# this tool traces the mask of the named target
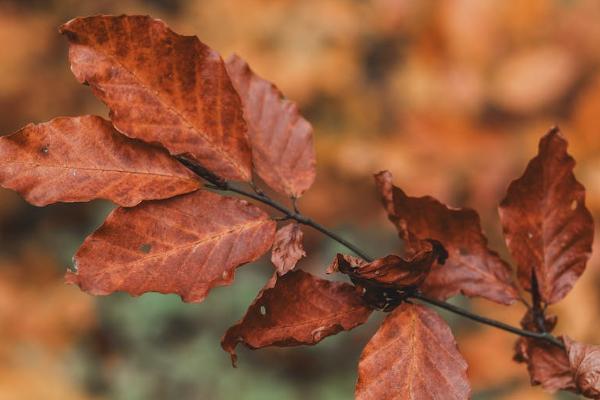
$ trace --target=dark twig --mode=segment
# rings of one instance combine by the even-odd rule
[[[267,196],[262,191],[250,192],[235,186],[228,182],[223,180],[204,168],[184,158],[179,157],[180,162],[198,175],[209,182],[205,187],[215,190],[232,192],[255,200],[271,207],[285,215],[279,219],[294,219],[299,223],[313,228],[341,244],[366,261],[370,262],[374,260],[353,244],[344,239],[328,229],[297,211],[297,208],[293,211]],[[413,298],[446,310],[483,324],[487,325],[521,336],[545,341],[561,348],[566,348],[560,340],[549,333],[545,332],[535,332],[515,327],[496,320],[491,319],[472,313],[469,311],[446,302],[434,299],[417,292],[412,292],[408,294],[408,298]]]

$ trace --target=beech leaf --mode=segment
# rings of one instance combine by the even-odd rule
[[[145,16],[94,16],[74,19],[60,27],[60,32],[66,35],[70,43],[69,56],[72,71],[78,80],[91,86],[95,95],[109,107],[111,119],[117,129],[128,136],[152,143],[161,143],[171,154],[189,157],[223,179],[248,181],[251,177],[251,153],[247,139],[242,104],[227,74],[224,63],[219,54],[192,36],[181,36],[170,30],[164,22]]]
[[[277,230],[272,249],[271,260],[275,267],[279,275],[284,275],[291,270],[294,269],[298,261],[302,258],[306,256],[302,243],[303,237],[303,233],[301,228],[297,222],[292,222]]]
[[[234,365],[236,360],[235,348],[239,342],[252,349],[274,346],[314,345],[326,337],[336,334],[343,330],[349,330],[366,322],[372,311],[363,301],[359,290],[349,284],[321,279],[301,270],[294,270],[281,277],[274,276],[253,302],[240,322],[228,329],[222,340],[222,348],[231,354]]]
[[[558,390],[575,390],[575,385],[567,354],[565,350],[540,340],[521,338],[517,342],[517,354],[515,359],[520,362],[526,362],[532,385],[540,385],[546,390],[550,392],[554,392]]]
[[[60,117],[44,123],[28,125],[15,133],[0,138],[0,184],[4,187],[17,191],[29,202],[37,206],[43,206],[57,202],[81,202],[96,199],[108,199],[122,206],[133,206],[144,200],[167,198],[199,189],[200,183],[189,171],[163,150],[139,141],[130,139],[118,133],[108,121],[96,116]]]
[[[255,74],[244,60],[235,54],[226,61],[227,70],[243,102],[245,119],[248,123],[248,134],[252,148],[253,164],[259,176],[272,188],[278,192],[296,198],[309,188],[314,181],[316,172],[315,168],[316,162],[313,140],[313,129],[310,123],[301,116],[295,103],[285,98],[276,86]]]
[[[367,263],[349,256],[338,254],[328,269],[327,273],[340,272],[348,275],[356,286],[364,289],[364,298],[367,303],[374,308],[389,311],[406,299],[406,291],[417,288],[424,282],[432,267],[436,261],[443,263],[447,254],[439,242],[431,241],[428,247],[408,259],[395,255],[390,255]]]
[[[464,400],[470,397],[470,386],[466,376],[467,364],[459,352],[454,338],[449,327],[441,317],[427,307],[407,303],[403,303],[388,315],[379,329],[367,344],[360,358],[356,394],[356,400],[424,400],[433,399]]]
[[[74,258],[76,273],[67,273],[67,282],[77,284],[85,291],[95,295],[105,295],[117,291],[123,291],[136,296],[146,292],[177,293],[186,302],[201,302],[213,287],[232,284],[235,268],[255,260],[268,251],[273,241],[275,224],[263,211],[245,201],[204,191],[197,192],[162,201],[145,202],[134,208],[118,208],[110,215],[102,226],[84,241]]]
[[[567,337],[562,337],[567,349],[568,358],[577,388],[584,396],[594,399],[600,399],[600,346],[596,345],[590,345],[574,341]]]
[[[518,267],[517,274],[521,286],[531,292],[531,277],[534,272],[538,283],[540,296],[545,303],[552,304],[566,296],[583,272],[591,252],[594,230],[592,217],[585,205],[585,189],[575,178],[572,171],[576,161],[567,153],[567,142],[556,127],[543,137],[540,142],[538,155],[530,161],[523,175],[509,186],[506,197],[502,202],[499,209],[507,245]]]
[[[479,296],[503,304],[510,304],[518,298],[518,293],[512,281],[510,266],[487,246],[487,240],[482,231],[478,214],[472,209],[456,209],[450,208],[431,197],[409,197],[399,188],[392,185],[392,176],[387,170],[374,175],[385,208],[390,220],[396,227],[410,254],[420,250],[425,239],[433,239],[441,242],[448,252],[448,259],[443,266],[438,264],[433,267],[422,287],[422,291],[431,296],[444,300],[454,295],[461,293],[467,296]]]

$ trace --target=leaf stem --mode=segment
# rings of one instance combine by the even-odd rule
[[[184,158],[179,157],[180,162],[201,177],[211,183],[205,185],[207,188],[219,191],[232,192],[260,202],[273,208],[284,214],[287,219],[293,219],[301,224],[309,226],[334,240],[347,248],[366,261],[370,262],[374,260],[355,245],[346,240],[298,211],[296,207],[293,211],[272,199],[261,191],[250,192],[233,185],[229,182],[223,180],[217,177],[199,165]],[[524,337],[541,340],[564,349],[564,345],[559,339],[547,332],[536,332],[518,328],[499,321],[495,320],[476,314],[447,302],[431,298],[417,291],[409,294],[408,298],[413,298],[472,320],[482,324],[490,326]]]

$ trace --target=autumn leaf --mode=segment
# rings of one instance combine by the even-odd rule
[[[404,303],[389,314],[379,329],[366,346],[360,358],[356,396],[357,400],[424,400],[433,399],[464,400],[470,397],[470,386],[466,376],[467,364],[459,352],[449,327],[435,312],[423,306]]]
[[[160,143],[174,155],[183,155],[189,157],[223,179],[248,181],[251,177],[251,153],[247,140],[242,104],[227,74],[224,63],[219,55],[195,37],[178,35],[169,29],[164,22],[145,16],[95,16],[74,19],[60,27],[60,32],[66,35],[70,43],[69,56],[72,70],[78,80],[91,86],[95,95],[109,107],[111,120],[117,129],[128,136],[152,143]]]
[[[252,148],[253,164],[259,176],[272,188],[278,192],[296,198],[302,195],[314,182],[316,161],[313,140],[313,130],[311,124],[300,115],[297,105],[284,97],[276,86],[255,74],[244,60],[233,54],[226,62],[227,71],[243,102],[245,119],[248,123],[248,134]]]
[[[298,223],[296,222],[292,222],[277,230],[273,244],[272,251],[271,260],[279,275],[283,275],[295,268],[298,261],[302,258],[306,256],[302,243],[303,237],[303,233]]]
[[[567,337],[562,337],[566,347],[570,366],[573,373],[573,378],[577,386],[578,391],[587,397],[594,399],[600,399],[600,346],[596,345],[590,345],[574,341]]]
[[[134,208],[117,208],[99,229],[86,239],[74,258],[76,273],[67,273],[67,282],[77,284],[85,291],[95,295],[105,295],[117,291],[124,291],[136,296],[150,291],[179,294],[185,302],[201,302],[213,287],[231,284],[233,280],[234,270],[241,265],[255,260],[268,251],[273,241],[275,223],[264,212],[242,200],[222,196],[206,191],[198,191],[193,193],[162,201],[145,202]]]
[[[108,199],[122,206],[133,206],[144,200],[167,198],[199,189],[200,183],[188,170],[169,156],[167,152],[139,141],[127,138],[115,131],[110,122],[96,116],[60,117],[45,123],[28,125],[17,132],[0,138],[0,184],[4,187],[17,191],[29,202],[37,206],[43,206],[57,202],[79,202],[97,199]]]
[[[531,292],[531,277],[534,272],[539,288],[539,293],[543,301],[548,304],[556,303],[568,293],[584,270],[591,252],[594,230],[593,220],[585,205],[585,189],[575,178],[572,171],[576,161],[567,153],[567,143],[556,127],[541,139],[537,156],[531,160],[522,176],[511,183],[499,209],[507,245],[518,267],[517,272],[520,285]]]
[[[348,284],[321,279],[301,270],[295,270],[281,277],[274,276],[253,302],[240,322],[228,329],[222,340],[222,348],[230,353],[234,364],[236,359],[235,348],[239,342],[252,349],[262,348],[268,346],[279,346],[314,345],[326,337],[336,334],[343,330],[349,330],[366,322],[372,311],[361,299],[360,291]]]
[[[532,385],[540,385],[546,390],[550,392],[554,392],[558,390],[575,390],[575,385],[570,366],[568,357],[564,349],[540,340],[525,338],[520,338],[517,343],[517,361],[526,363]]]
[[[475,211],[470,209],[451,209],[430,196],[416,198],[408,196],[399,188],[392,185],[392,177],[389,172],[384,171],[375,175],[376,183],[389,218],[396,227],[401,237],[407,245],[409,254],[419,250],[424,239],[433,239],[439,241],[447,249],[449,256],[444,265],[435,265],[422,286],[422,292],[439,299],[445,299],[460,293],[469,296],[479,296],[503,304],[510,304],[518,298],[518,293],[512,281],[510,266],[498,256],[498,254],[487,247],[487,240],[481,229],[479,217]]]

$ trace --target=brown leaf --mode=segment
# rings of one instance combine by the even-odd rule
[[[577,388],[584,396],[594,399],[600,399],[600,346],[596,345],[590,345],[574,341],[567,337],[562,337],[567,349],[568,358]]]
[[[110,122],[96,116],[60,117],[45,123],[28,125],[17,132],[0,138],[0,182],[3,187],[15,190],[36,207],[58,202],[72,202],[107,199],[123,206],[133,206],[144,200],[167,198],[199,189],[199,182],[187,169],[170,157],[166,151],[126,137],[115,131]]]
[[[297,105],[284,97],[276,86],[255,74],[244,60],[236,55],[232,55],[226,62],[226,67],[235,87],[240,95],[244,106],[244,113],[248,126],[248,133],[252,148],[253,163],[259,176],[272,188],[282,194],[297,198],[313,184],[316,175],[315,167],[316,161],[313,140],[313,130],[311,124],[300,115]]]
[[[145,16],[97,16],[74,19],[60,27],[60,32],[66,35],[70,44],[69,56],[72,70],[78,80],[91,86],[94,92],[111,110],[111,118],[115,127],[126,135],[152,143],[160,143],[174,155],[188,156],[221,178],[248,181],[251,176],[251,153],[247,140],[242,104],[227,74],[223,61],[217,53],[194,37],[178,35],[169,29],[164,22]]]
[[[283,275],[295,268],[297,262],[302,258],[306,256],[302,243],[303,237],[303,233],[298,223],[296,222],[292,222],[277,230],[272,249],[271,261],[274,264],[279,275]]]
[[[541,139],[537,156],[531,160],[522,176],[510,184],[506,197],[499,208],[507,245],[518,266],[517,273],[521,286],[531,292],[531,277],[534,272],[537,280],[542,300],[548,304],[556,303],[566,295],[583,272],[591,252],[594,230],[593,221],[591,215],[585,206],[585,189],[575,178],[572,171],[575,164],[574,160],[567,152],[567,143],[556,127]]]
[[[404,303],[388,315],[379,329],[366,346],[360,358],[356,396],[356,400],[447,399],[468,399],[470,395],[470,388],[466,373],[467,364],[459,352],[449,327],[435,312],[423,306]]]
[[[274,277],[259,294],[247,311],[243,319],[228,330],[222,340],[222,348],[230,353],[234,364],[236,359],[235,348],[239,342],[252,349],[256,349],[268,346],[294,346],[303,344],[314,345],[326,337],[336,334],[343,330],[349,330],[366,322],[372,311],[362,300],[359,291],[353,286],[345,283],[333,282],[319,278],[300,270],[290,272],[282,277]]]
[[[517,342],[517,347],[518,351],[515,360],[519,362],[526,362],[528,369],[532,385],[540,385],[546,390],[552,392],[559,390],[575,390],[575,385],[567,354],[564,349],[539,340],[524,338],[520,338]]]
[[[518,293],[512,281],[510,266],[498,256],[498,254],[487,247],[487,240],[481,229],[479,217],[475,211],[470,209],[452,209],[429,196],[417,198],[408,196],[399,188],[392,185],[392,176],[387,170],[375,175],[377,185],[390,221],[396,226],[401,238],[405,241],[409,254],[419,251],[424,239],[433,239],[442,243],[449,253],[448,259],[443,266],[437,265],[433,267],[422,288],[423,292],[439,299],[446,299],[459,293],[469,296],[480,296],[502,304],[510,304],[518,298]]]
[[[166,200],[144,203],[134,208],[117,208],[99,229],[86,239],[74,258],[77,271],[67,275],[67,282],[77,284],[85,291],[95,295],[105,295],[117,291],[124,291],[136,296],[150,291],[179,294],[185,302],[201,302],[213,287],[231,284],[233,280],[234,270],[241,265],[256,260],[269,249],[273,241],[275,224],[263,211],[245,201],[204,191],[197,192]]]
[[[432,266],[436,261],[443,263],[447,254],[441,245],[437,242],[431,241],[429,247],[417,253],[407,260],[397,255],[389,255],[361,265],[352,265],[343,255],[338,254],[335,260],[327,271],[338,271],[348,275],[352,278],[360,280],[368,280],[380,286],[399,289],[403,289],[407,287],[417,287],[425,280]]]

